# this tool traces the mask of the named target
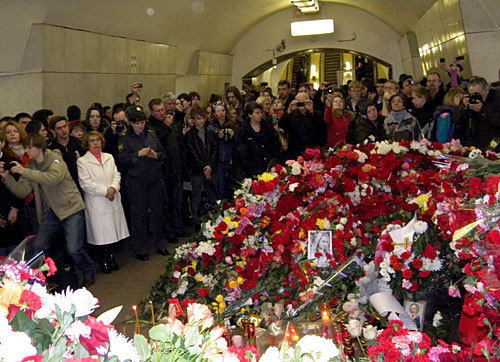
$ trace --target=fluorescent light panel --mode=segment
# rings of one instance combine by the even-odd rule
[[[291,22],[291,32],[292,36],[301,36],[312,35],[334,33],[334,23],[333,19],[321,19],[323,20],[318,20],[295,22]]]

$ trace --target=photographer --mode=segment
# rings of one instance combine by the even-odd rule
[[[119,137],[125,135],[128,129],[128,122],[125,115],[125,103],[117,103],[112,108],[112,115],[109,130],[104,134],[105,140],[105,147],[103,151],[112,155],[116,160],[118,153],[118,141]]]
[[[131,126],[127,135],[120,137],[118,145],[118,161],[126,171],[125,185],[126,184],[128,200],[131,206],[131,232],[136,258],[142,261],[148,261],[148,219],[157,252],[162,255],[168,255],[168,251],[164,247],[162,239],[162,185],[160,181],[162,177],[162,162],[165,158],[165,152],[153,130],[146,129],[146,123],[147,117],[142,107],[138,106],[130,106],[125,111],[127,119]]]
[[[496,149],[500,142],[500,88],[491,88],[488,82],[484,78],[476,76],[470,79],[468,91],[468,96],[463,96],[463,105],[458,109],[456,118],[460,131],[459,137],[463,144],[470,146],[474,146],[482,150],[492,149]]]
[[[313,105],[313,101],[309,99],[308,95],[304,93],[299,93],[294,101],[291,102],[286,113],[282,117],[279,122],[279,127],[283,129],[288,135],[288,147],[286,159],[295,159],[304,152],[306,148],[311,148],[323,146],[326,140],[326,127],[320,114],[314,111]]]
[[[63,228],[66,240],[68,253],[78,267],[84,274],[83,286],[87,287],[95,282],[95,272],[94,265],[84,248],[84,211],[85,207],[81,196],[59,152],[46,149],[46,140],[38,134],[30,134],[25,142],[27,152],[31,161],[24,167],[16,161],[10,171],[6,171],[3,162],[0,167],[0,175],[8,189],[19,198],[25,198],[34,190],[37,214],[40,224],[40,228],[33,245],[36,251],[40,250],[47,251],[54,235]],[[17,182],[11,174],[22,175]]]

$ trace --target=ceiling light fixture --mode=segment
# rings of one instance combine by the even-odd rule
[[[298,9],[303,13],[315,13],[319,12],[319,1],[317,0],[291,0],[291,4],[297,6]]]
[[[334,32],[334,23],[333,19],[321,19],[323,20],[318,20],[295,22],[291,22],[291,36],[304,36],[309,35],[328,34]]]

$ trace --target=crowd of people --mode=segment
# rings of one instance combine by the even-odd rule
[[[87,109],[83,121],[80,108],[74,105],[68,106],[66,115],[55,115],[48,109],[2,117],[0,121],[1,156],[0,161],[0,254],[7,255],[26,235],[36,235],[31,247],[49,253],[54,252],[54,245],[66,245],[66,255],[61,263],[75,265],[83,273],[83,286],[90,286],[95,280],[95,260],[105,274],[119,269],[116,256],[123,240],[130,240],[137,260],[147,261],[151,242],[159,254],[168,255],[166,244],[177,242],[177,237],[189,235],[190,225],[198,231],[203,215],[212,209],[218,200],[229,200],[240,181],[271,169],[275,165],[298,157],[308,148],[322,147],[339,148],[347,144],[387,140],[394,141],[428,140],[443,143],[457,138],[465,145],[496,151],[500,145],[500,91],[480,76],[464,81],[460,64],[441,65],[450,75],[451,82],[445,86],[438,72],[429,72],[424,80],[403,74],[398,81],[385,79],[353,81],[341,87],[323,82],[317,91],[308,83],[302,83],[295,90],[286,79],[278,82],[276,97],[268,84],[245,87],[244,91],[229,85],[223,95],[212,94],[208,100],[202,100],[197,92],[167,95],[152,99],[143,107],[141,95],[142,84],[134,83],[124,102],[107,107],[95,102]]]

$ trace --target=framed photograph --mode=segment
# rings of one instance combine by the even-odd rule
[[[407,313],[410,317],[415,323],[419,332],[423,330],[425,310],[426,308],[426,301],[418,301],[404,300],[404,308]]]
[[[332,232],[324,230],[315,230],[308,232],[308,259],[313,260],[316,265],[320,267],[325,267],[329,265],[328,262],[329,261],[326,254],[333,255],[332,242]]]

